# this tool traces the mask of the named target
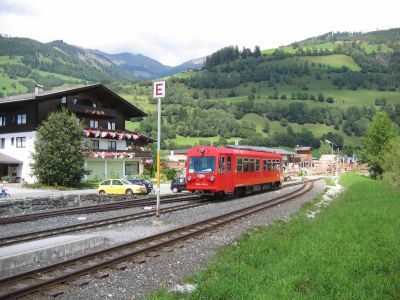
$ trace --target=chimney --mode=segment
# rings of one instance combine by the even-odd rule
[[[44,90],[44,86],[42,85],[37,84],[35,88],[35,94],[38,95],[38,94],[43,92]]]

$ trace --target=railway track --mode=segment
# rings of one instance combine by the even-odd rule
[[[145,205],[155,205],[156,201],[155,197],[150,198],[142,198],[131,200],[126,200],[120,201],[113,203],[109,203],[93,205],[81,207],[77,207],[66,209],[42,212],[30,214],[7,217],[0,218],[0,225],[31,221],[39,220],[40,219],[61,216],[78,214],[89,213],[93,213],[135,207],[139,207]],[[200,199],[200,195],[191,194],[187,195],[166,195],[161,197],[161,203],[164,204],[178,202],[187,200],[191,200]],[[296,182],[284,185],[283,188],[300,184],[301,183]]]
[[[212,231],[244,217],[275,206],[291,200],[304,194],[311,190],[313,182],[303,183],[301,187],[290,193],[270,200],[202,221],[151,236],[132,242],[125,243],[108,249],[85,255],[42,268],[19,274],[0,280],[0,299],[7,299],[19,297],[38,292],[53,296],[62,292],[55,287],[60,284],[67,283],[78,285],[82,285],[90,281],[93,277],[100,278],[107,276],[106,272],[107,268],[123,269],[127,267],[130,262],[141,262],[140,257],[144,255],[158,255],[153,251],[165,250],[172,245],[183,241],[196,235],[200,235],[208,231]]]
[[[145,205],[153,205],[157,202],[154,197],[152,198],[142,198],[131,200],[117,201],[119,202],[94,205],[82,207],[78,207],[67,209],[58,210],[42,212],[38,213],[6,217],[0,218],[0,225],[22,222],[32,221],[47,218],[59,216],[79,214],[86,213],[93,213],[105,211],[116,210],[125,208],[138,207]],[[188,200],[201,199],[198,195],[189,194],[191,195],[169,195],[161,197],[161,203],[165,204]]]

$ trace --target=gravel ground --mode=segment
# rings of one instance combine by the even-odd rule
[[[303,203],[313,200],[324,189],[324,182],[321,180],[314,183],[314,188],[306,195],[300,197],[294,201],[277,206],[273,208],[236,222],[230,226],[226,226],[221,230],[210,235],[184,242],[184,246],[171,252],[160,252],[161,256],[154,258],[146,258],[146,262],[142,264],[130,264],[127,270],[121,271],[109,270],[110,276],[104,279],[94,279],[88,285],[81,287],[68,286],[64,294],[57,299],[135,299],[142,298],[149,293],[163,287],[170,288],[179,283],[186,277],[201,269],[214,254],[219,247],[233,242],[242,234],[248,232],[256,226],[270,224],[277,220],[286,219],[300,208]],[[207,205],[197,208],[163,215],[159,218],[148,218],[120,224],[90,231],[91,234],[95,233],[108,238],[111,244],[116,244],[141,238],[158,232],[165,231],[186,224],[197,222],[207,218],[228,212],[245,206],[249,203],[255,203],[293,191],[297,186],[231,201],[222,201],[211,205]],[[76,222],[78,216],[65,216],[21,224],[17,224],[4,226],[2,232],[10,235],[27,231],[31,228],[42,229]],[[91,215],[91,219],[103,218],[121,214],[118,210]],[[24,270],[30,269],[28,265]],[[131,209],[136,212],[139,209]]]

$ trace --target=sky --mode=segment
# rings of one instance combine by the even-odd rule
[[[315,0],[249,0],[243,1],[227,0],[81,0],[0,0],[0,33],[16,37],[27,37],[43,42],[62,40],[69,44],[91,49],[96,49],[112,54],[126,52],[145,55],[157,60],[166,65],[175,66],[189,60],[204,57],[226,46],[235,45],[252,49],[257,45],[262,49],[274,48],[332,31],[366,32],[400,27],[400,1],[392,0],[337,0],[333,1]]]

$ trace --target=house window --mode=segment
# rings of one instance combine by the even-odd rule
[[[98,121],[96,120],[90,120],[90,128],[98,128]]]
[[[116,150],[116,141],[108,141],[108,150]]]
[[[131,161],[133,162],[126,162],[125,165],[125,174],[126,176],[139,174],[139,162],[135,161]]]
[[[23,124],[26,124],[27,116],[26,114],[21,114],[17,115],[17,124],[19,125]]]
[[[16,140],[16,147],[19,148],[25,148],[26,138],[27,137],[17,137]]]
[[[99,140],[91,140],[90,147],[90,148],[94,150],[98,150],[99,148]]]
[[[0,138],[0,148],[5,148],[5,138]]]
[[[4,116],[0,116],[0,127],[6,126],[6,117]]]
[[[108,130],[115,130],[115,122],[108,122]]]

